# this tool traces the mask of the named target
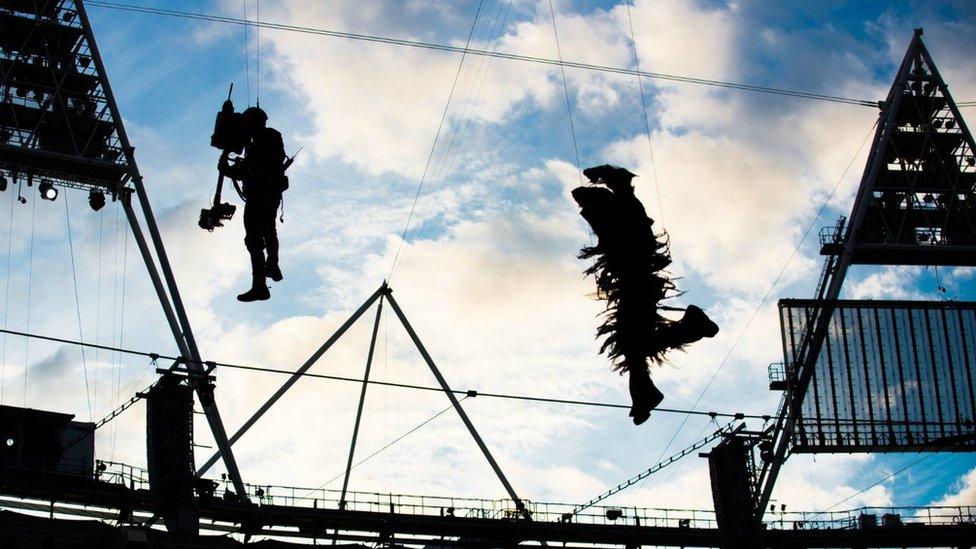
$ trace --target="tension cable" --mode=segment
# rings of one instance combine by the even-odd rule
[[[711,442],[733,431],[739,420],[733,420],[713,433],[666,459],[656,464],[644,471],[593,498],[587,502],[576,506],[569,516],[573,516],[594,505],[624,490],[697,450]]]
[[[750,84],[661,73],[643,72],[617,67],[570,61],[561,61],[540,57],[477,49],[466,49],[461,47],[414,40],[399,39],[383,36],[344,32],[312,27],[269,22],[257,24],[232,17],[209,14],[130,5],[100,0],[89,0],[86,5],[108,9],[238,25],[252,24],[269,29],[385,44],[456,53],[466,52],[473,55],[488,56],[510,60],[562,66],[587,70],[629,75],[639,74],[648,78],[746,91],[751,91],[814,100],[877,108],[877,101],[850,98]],[[963,107],[975,106],[976,102],[963,102],[956,105]]]
[[[578,170],[579,185],[583,186],[583,174],[573,115],[566,77],[564,64],[562,59],[561,48],[558,35],[556,17],[552,0],[548,1],[551,17],[553,34],[554,36],[562,83],[568,115],[574,148],[576,163]]]
[[[10,306],[9,299],[10,280],[12,251],[12,243],[13,237],[12,230],[14,210],[14,200],[11,196],[10,209],[10,214],[8,224],[8,244],[5,283],[4,300],[4,310],[3,329],[7,330]],[[2,350],[0,350],[0,405],[4,400],[7,334],[3,333]]]
[[[593,401],[508,394],[454,389],[453,394],[466,396],[516,400],[552,404],[558,404],[621,409],[630,409],[629,405]],[[147,357],[153,360],[179,360],[184,363],[191,362],[182,358],[137,350],[89,343],[63,338],[33,334],[3,328],[0,332],[23,337],[74,345],[79,345],[139,356]],[[689,414],[702,416],[740,419],[761,419],[765,421],[774,418],[767,414],[753,414],[738,412],[724,412],[689,410],[657,407],[655,411],[666,413]],[[296,372],[267,367],[226,363],[204,360],[203,365],[209,366],[213,365],[225,368],[288,375],[295,375]],[[371,380],[364,383],[381,386],[437,392],[445,392],[441,387],[427,386],[393,382]],[[297,375],[304,377],[356,383],[363,384],[364,379],[341,376],[304,372]]]
[[[69,204],[67,193],[62,193],[65,194],[63,201],[65,206],[65,215],[69,246],[69,252],[72,269],[72,276],[76,306],[76,314],[78,326],[79,340],[84,342],[83,330],[78,289],[77,276],[73,247],[73,239],[70,221]],[[93,419],[93,414],[91,394],[87,366],[85,347],[81,345],[81,350],[83,370],[86,392],[86,397],[90,419]]]

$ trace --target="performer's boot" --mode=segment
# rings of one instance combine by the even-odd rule
[[[629,368],[629,387],[632,400],[632,407],[629,415],[632,417],[635,425],[640,425],[648,419],[651,411],[663,401],[664,396],[656,387],[650,378],[647,365]]]
[[[673,323],[657,331],[656,336],[662,340],[668,348],[679,348],[698,341],[703,338],[710,338],[715,336],[719,330],[718,326],[712,321],[708,317],[702,309],[690,304],[681,320]]]
[[[267,278],[269,278],[276,282],[280,282],[283,278],[280,268],[277,262],[274,263],[268,262],[265,268]]]
[[[265,263],[265,276],[276,282],[280,282],[283,278],[279,265],[278,254],[278,250],[279,246],[276,234],[270,234],[265,240],[267,255],[267,259]]]
[[[264,280],[264,276],[254,276],[251,289],[244,293],[237,296],[237,299],[242,302],[248,302],[268,300],[270,297],[270,292]]]

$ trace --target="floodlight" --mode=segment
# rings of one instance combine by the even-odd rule
[[[105,196],[103,192],[93,189],[89,192],[89,198],[88,198],[90,207],[95,211],[99,211],[101,209],[105,206],[106,202]]]
[[[42,199],[50,201],[54,201],[58,195],[58,190],[49,180],[45,180],[39,185],[38,190]]]

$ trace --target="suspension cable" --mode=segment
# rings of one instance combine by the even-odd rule
[[[254,23],[231,17],[203,13],[138,6],[98,0],[88,0],[85,5],[99,8],[238,25],[249,24],[269,29],[392,45],[500,58],[510,60],[552,65],[559,65],[571,68],[628,75],[639,75],[646,78],[779,95],[798,98],[877,108],[877,101],[858,99],[750,84],[661,73],[638,71],[632,69],[570,61],[561,61],[548,58],[477,49],[468,49],[457,46],[383,36],[344,32],[312,27],[269,22]],[[972,106],[968,101],[960,106]]]
[[[94,339],[97,344],[101,339],[101,300],[102,278],[103,226],[104,217],[98,214],[98,239],[96,297],[95,320],[95,337]],[[99,350],[95,348],[94,359],[94,398],[95,408],[97,408],[98,384],[98,378]],[[111,370],[109,370],[110,377],[111,382]],[[111,383],[110,385],[110,396],[111,394]],[[110,400],[110,404],[114,401]]]
[[[643,119],[647,141],[649,155],[649,159],[651,164],[652,176],[658,202],[659,216],[662,227],[665,223],[663,205],[656,168],[652,143],[651,132],[643,83],[643,77],[639,73],[636,78],[638,85],[643,115]],[[625,0],[625,4],[633,49],[635,62],[635,67],[638,73],[641,72],[637,41],[632,18],[630,4],[629,0]]]
[[[79,340],[84,341],[83,328],[78,288],[77,275],[73,246],[73,239],[70,220],[68,193],[64,193],[63,201],[65,208],[65,215],[69,247],[69,252],[72,269],[72,280],[73,282]],[[88,405],[90,420],[94,419],[86,356],[85,347],[81,346],[83,373],[85,384],[87,405]]]
[[[10,307],[9,298],[13,233],[12,231],[15,199],[11,195],[10,208],[10,212],[8,224],[8,244],[6,268],[5,280],[3,329],[8,328],[8,320]],[[2,350],[0,350],[0,405],[4,402],[6,359],[7,334],[3,333]]]
[[[468,37],[456,70],[447,101],[442,112],[428,156],[405,224],[388,274],[386,280],[391,281],[404,243],[419,199],[431,168],[432,160],[439,141],[448,112],[451,105],[463,65],[483,6],[484,0],[480,0]]]
[[[124,228],[116,233],[121,232],[123,241],[122,276],[122,283],[120,303],[120,312],[118,316],[118,324],[119,328],[117,344],[120,348],[124,343],[124,333],[126,324],[125,319],[126,303],[127,269],[128,247],[129,233]],[[121,352],[116,352],[116,391],[113,401],[117,402],[121,397],[123,389],[121,385],[123,360]],[[114,457],[118,433],[117,425],[113,424],[112,439],[112,456]],[[121,207],[118,207],[116,213],[116,225],[119,226],[119,220]],[[116,316],[113,312],[113,321]]]
[[[486,81],[491,62],[494,58],[486,56],[483,63],[476,69],[472,84],[472,90],[466,95],[460,118],[463,122],[459,130],[453,133],[447,146],[447,150],[441,161],[442,167],[440,176],[432,179],[440,181],[434,190],[428,193],[429,200],[434,200],[444,187],[449,176],[453,173],[464,136],[467,132],[471,119],[469,114],[481,92]],[[491,35],[494,27],[495,40],[493,40],[492,51],[496,51],[501,37],[500,33],[507,21],[511,6],[512,0],[508,0],[505,4],[504,16],[500,20],[496,12],[494,18],[497,25],[490,28],[486,25],[485,40]],[[412,240],[419,241],[425,236],[430,217],[424,217],[420,226]],[[500,13],[502,4],[499,4]]]
[[[31,203],[31,233],[29,249],[27,292],[26,327],[27,331],[30,332],[31,310],[32,282],[34,251],[35,229],[35,221],[36,217],[35,212],[37,199],[35,198]],[[26,339],[25,344],[24,379],[23,398],[24,407],[28,407],[28,390],[30,363],[30,341]]]
[[[256,19],[257,25],[255,29],[256,41],[256,105],[260,108],[261,78],[261,51],[260,32],[261,26],[260,22],[261,18],[260,13],[260,0],[256,0]]]
[[[354,469],[384,451],[411,435],[453,408],[453,403],[399,436],[382,447],[363,458],[353,465],[350,469]],[[345,470],[315,488],[310,490],[302,497],[307,497],[310,493],[321,489],[345,475]],[[466,395],[458,401],[460,403],[467,399],[469,395]]]
[[[244,55],[246,75],[246,95],[247,105],[250,106],[251,91],[250,86],[251,77],[250,73],[249,50],[249,26],[247,12],[247,0],[242,0],[243,5],[244,17],[243,32],[244,30]]]
[[[561,48],[557,28],[556,16],[552,0],[548,1],[551,16],[552,28],[556,47],[557,55],[568,116],[571,133],[574,149],[576,163],[578,171],[579,184],[583,186],[583,178],[580,155],[575,127],[571,102],[569,94],[565,71],[565,67],[562,60]]]
[[[545,403],[620,409],[630,409],[631,405],[582,400],[487,392],[472,390],[456,390],[452,393],[459,395]],[[127,348],[88,343],[71,339],[28,333],[3,328],[0,332],[21,337],[73,345],[85,346],[153,359],[178,360],[184,363],[193,362],[182,358]],[[657,412],[740,419],[756,419],[769,420],[772,416],[765,414],[689,410],[670,408],[655,408]],[[202,365],[249,371],[272,373],[295,376],[296,372],[263,366],[237,364],[212,361],[203,361]],[[381,386],[436,392],[444,392],[441,387],[372,380],[365,383]],[[298,376],[362,384],[364,380],[360,378],[303,372]]]
[[[754,320],[792,262],[802,245],[825,210],[873,132],[878,123],[877,119],[865,136],[857,150],[848,163],[828,195],[821,204],[815,216],[810,222],[788,258],[737,336],[692,406],[694,411],[735,350]],[[662,452],[661,459],[673,443],[685,425],[689,416],[686,415]]]
[[[911,468],[917,465],[935,455],[934,451],[926,454],[898,470],[891,473],[863,488],[855,493],[848,496],[821,511],[814,514],[813,517],[824,514],[855,497],[886,481]]]

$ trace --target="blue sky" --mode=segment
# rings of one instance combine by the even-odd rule
[[[389,273],[399,246],[392,283],[398,299],[452,384],[459,388],[627,402],[625,380],[612,374],[593,337],[600,308],[574,254],[591,238],[568,193],[579,181],[561,74],[556,67],[468,56],[458,72],[459,55],[267,30],[261,31],[261,103],[291,152],[304,148],[292,172],[281,233],[285,277],[267,303],[243,306],[233,298],[249,284],[240,219],[209,235],[196,227],[196,215],[213,190],[218,152],[207,147],[214,117],[231,81],[239,108],[258,92],[257,43],[252,31],[246,69],[243,27],[89,7],[93,27],[207,359],[295,368]],[[702,409],[774,414],[779,395],[766,390],[766,365],[781,360],[775,300],[812,295],[820,265],[815,232],[848,212],[864,160],[875,109],[649,80],[644,83],[655,163],[651,163],[635,77],[567,69],[567,84],[581,164],[618,163],[639,174],[638,194],[670,238],[683,302],[702,305],[723,330],[653,373],[672,408],[692,406],[741,332],[741,339],[701,400]],[[958,102],[976,100],[976,13],[968,2],[848,3],[679,2],[639,1],[631,7],[641,69],[867,99],[882,99],[915,27],[925,26],[925,39]],[[681,418],[658,413],[642,428],[631,425],[625,412],[473,399],[464,403],[518,489],[534,501],[582,501],[714,429],[707,420],[692,418],[664,452]],[[64,192],[70,206],[84,337],[165,353],[174,351],[132,242],[122,278],[123,226],[114,207],[93,215],[80,194]],[[248,481],[316,486],[342,468],[358,387],[305,379],[235,447]],[[26,280],[31,274],[31,328],[45,334],[78,335],[66,245],[65,201],[14,206],[9,298],[4,304],[11,328],[26,327]],[[117,387],[147,385],[153,377],[146,361],[100,355],[8,338],[3,403],[23,404],[25,360],[29,365],[27,403],[88,416],[82,364],[99,380],[92,416],[111,410]],[[446,415],[356,472],[353,489],[497,497],[503,494],[457,420]],[[263,1],[262,20],[464,46],[479,2],[320,2]],[[914,460],[918,455],[791,457],[774,497],[792,509],[823,510]],[[616,2],[556,2],[562,57],[589,63],[634,67],[625,5]],[[966,454],[938,455],[840,505],[919,505],[941,500],[976,503],[976,459]],[[473,35],[479,47],[545,57],[556,56],[547,2],[484,0]],[[361,444],[365,454],[448,405],[441,395],[370,389]],[[662,507],[711,507],[705,463],[692,456],[611,502]],[[845,287],[849,297],[938,299],[934,269],[854,268]],[[237,427],[283,378],[218,370],[218,399],[230,431]],[[433,380],[389,317],[384,323],[376,375],[389,380],[430,384]],[[142,463],[141,408],[135,407],[98,441],[100,454]],[[362,322],[313,371],[358,376],[365,357],[369,322]],[[405,244],[399,241],[455,75],[458,83]],[[976,299],[972,269],[938,271],[950,299]],[[243,2],[142,2],[154,6],[242,17]],[[811,222],[814,228],[746,330],[763,296]],[[819,220],[814,216],[836,183],[838,191]],[[33,269],[30,260],[31,211],[35,220]],[[203,422],[197,438],[209,445]]]

